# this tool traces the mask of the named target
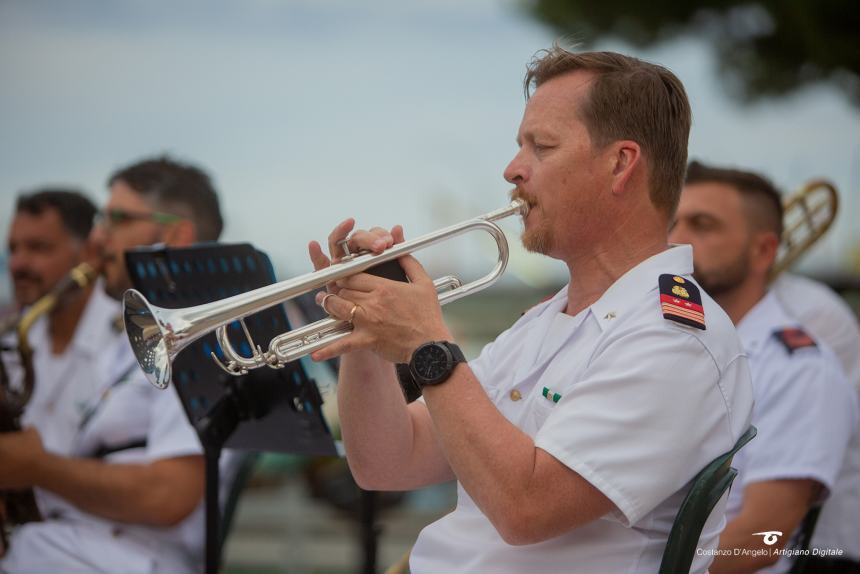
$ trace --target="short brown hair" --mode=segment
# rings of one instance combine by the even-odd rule
[[[588,52],[574,53],[556,44],[551,49],[538,52],[528,67],[524,82],[524,88],[527,100],[532,91],[548,80],[573,71],[584,70],[595,74],[588,99],[578,112],[595,146],[603,147],[615,141],[626,139],[636,141],[641,147],[650,167],[649,184],[652,204],[671,217],[678,206],[687,160],[687,149],[691,120],[691,110],[682,82],[666,68],[613,52]]]
[[[86,240],[92,229],[97,209],[90,199],[85,196],[80,190],[72,188],[60,188],[53,187],[39,189],[18,196],[16,206],[16,213],[25,213],[38,216],[50,208],[56,210],[66,231],[78,240]]]
[[[731,168],[725,168],[706,165],[696,161],[692,161],[687,169],[686,184],[707,183],[720,183],[730,186],[738,191],[744,199],[749,217],[750,222],[757,228],[772,232],[781,238],[783,231],[783,207],[781,195],[779,191],[770,180],[757,173]]]
[[[158,209],[190,219],[195,225],[198,241],[217,241],[223,229],[223,221],[216,191],[208,174],[196,166],[180,162],[166,156],[142,160],[112,173],[108,180],[109,187],[120,180],[137,193],[152,200]]]

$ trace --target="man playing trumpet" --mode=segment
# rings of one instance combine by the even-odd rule
[[[571,53],[556,46],[532,62],[525,80],[528,100],[517,138],[520,149],[503,174],[531,209],[524,221],[523,243],[530,249],[566,263],[571,282],[550,300],[533,308],[467,364],[443,320],[433,283],[418,262],[409,255],[399,260],[410,281],[402,284],[361,273],[338,282],[320,301],[332,316],[354,322],[354,333],[313,354],[315,361],[342,355],[338,401],[347,459],[360,486],[373,489],[409,489],[457,478],[459,502],[455,511],[424,529],[412,551],[412,572],[657,572],[672,522],[693,476],[715,457],[730,450],[749,424],[752,401],[747,365],[729,317],[695,284],[690,247],[668,247],[667,230],[676,208],[686,165],[690,109],[681,81],[664,68],[614,53]],[[404,239],[401,227],[356,232],[348,238],[349,249],[379,252]],[[423,391],[423,400],[406,404],[391,363],[408,363],[410,374]],[[724,517],[722,504],[711,516],[700,538],[701,548],[715,548]],[[329,252],[336,255],[354,224],[350,218],[335,228],[329,238]],[[317,270],[331,263],[314,241],[308,249]],[[697,555],[692,572],[704,572],[711,558]]]

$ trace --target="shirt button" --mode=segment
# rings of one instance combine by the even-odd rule
[[[522,397],[522,396],[519,390],[515,389],[511,391],[509,396],[512,401],[519,401]]]

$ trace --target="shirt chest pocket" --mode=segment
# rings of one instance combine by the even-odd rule
[[[526,412],[524,418],[521,422],[521,429],[532,438],[535,438],[538,432],[552,414],[559,406],[559,404],[543,396],[540,388],[536,394],[530,397],[530,403],[526,405]]]
[[[565,396],[572,393],[577,381],[581,376],[581,369],[569,361],[553,361],[538,380],[529,397],[528,413],[523,422],[525,431],[533,438],[551,415],[558,409],[562,407],[565,400]]]

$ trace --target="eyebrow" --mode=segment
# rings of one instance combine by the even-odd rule
[[[553,133],[547,128],[539,127],[531,129],[525,131],[525,139],[532,141],[544,138],[555,140],[557,140],[559,136]],[[515,143],[520,146],[522,145],[522,137],[518,134],[515,139]]]

